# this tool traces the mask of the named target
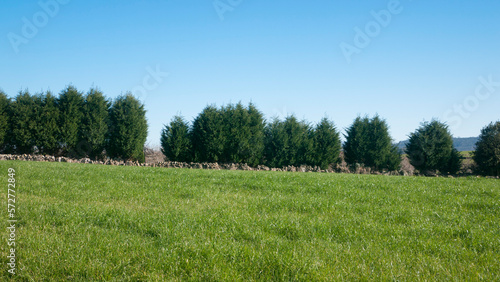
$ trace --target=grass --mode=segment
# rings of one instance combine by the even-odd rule
[[[473,156],[473,152],[475,151],[463,151],[459,152],[462,157],[467,158],[472,158]]]
[[[18,280],[130,280],[174,281],[187,280],[203,281],[294,280],[303,281],[326,280],[472,280],[499,281],[500,275],[500,180],[477,178],[433,178],[341,174],[197,170],[108,166],[75,164],[1,161],[0,168],[3,185],[0,195],[3,200],[1,216],[6,220],[7,168],[16,168],[17,194],[17,240],[18,272],[14,278]],[[7,243],[3,239],[1,246],[2,281],[11,276],[7,271]]]

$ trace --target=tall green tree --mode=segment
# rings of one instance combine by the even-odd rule
[[[401,156],[398,151],[396,146],[390,136],[388,126],[385,120],[382,119],[377,115],[371,119],[369,127],[369,149],[367,158],[368,160],[368,165],[378,170],[395,170],[399,169],[401,161]]]
[[[250,130],[249,126],[250,118],[246,110],[240,102],[236,105],[230,104],[225,107],[221,107],[220,111],[223,124],[222,130],[225,142],[221,159],[222,162],[234,162],[238,163],[243,162],[244,157],[243,154],[249,147],[249,142]]]
[[[109,111],[111,104],[106,98],[100,90],[94,88],[89,90],[85,98],[82,110],[82,120],[79,132],[79,140],[76,149],[80,156],[88,156],[93,159],[98,158],[102,158],[104,149],[105,149],[109,123]]]
[[[124,96],[121,96],[116,99],[112,105],[109,115],[110,121],[110,128],[107,143],[106,151],[109,156],[113,158],[120,158],[126,160],[131,160],[144,162],[144,146],[147,137],[148,127],[144,105],[138,101],[135,97],[129,93]]]
[[[59,109],[57,103],[57,99],[49,90],[44,94],[40,94],[34,97],[35,101],[38,105],[39,110],[35,119],[37,123],[36,130],[35,144],[38,148],[38,152],[42,154],[56,155],[60,148],[59,138],[60,131],[59,127],[60,115]]]
[[[11,126],[11,143],[15,152],[19,154],[30,154],[34,152],[34,149],[37,132],[37,120],[36,113],[40,111],[39,104],[35,102],[35,98],[31,96],[27,90],[19,92],[10,107]]]
[[[58,100],[58,105],[60,113],[60,141],[62,148],[63,154],[66,155],[75,157],[80,155],[77,149],[77,145],[79,140],[79,130],[82,122],[84,98],[81,92],[80,92],[74,87],[70,85],[60,93]]]
[[[250,103],[247,109],[240,103],[234,105],[230,104],[220,109],[223,123],[223,133],[225,142],[221,161],[228,162],[247,163],[251,165],[256,165],[261,163],[264,144],[263,133],[264,123],[262,114],[257,110],[255,106]]]
[[[249,143],[248,141],[249,146],[243,150],[244,157],[244,161],[250,165],[255,166],[263,163],[264,149],[264,133],[265,123],[264,118],[262,112],[259,111],[254,104],[250,103],[247,109],[249,117],[249,124],[250,132]]]
[[[453,146],[453,141],[447,125],[436,120],[424,123],[414,132],[410,134],[409,142],[406,147],[406,152],[412,165],[421,172],[436,171],[443,173],[448,173],[455,174],[461,168],[461,158],[458,152]]]
[[[300,122],[293,116],[289,116],[283,121],[275,119],[269,124],[267,126],[265,132],[265,153],[267,164],[272,167],[280,167],[290,165],[299,166],[305,164],[311,164],[313,145],[311,130],[310,126],[306,123],[304,121]]]
[[[273,167],[283,166],[283,161],[285,158],[285,154],[286,148],[284,148],[286,142],[287,137],[284,132],[283,124],[278,118],[274,118],[271,122],[266,124],[265,131],[265,149],[264,153],[265,157],[265,162],[268,166]]]
[[[491,123],[487,126],[482,129],[473,154],[473,158],[477,166],[477,171],[479,174],[493,176],[500,176],[500,121],[494,122],[496,123]]]
[[[1,90],[0,91],[0,152],[2,152],[7,148],[8,144],[8,139],[10,120],[8,111],[10,107],[10,100],[5,93]]]
[[[351,126],[347,129],[345,137],[346,141],[344,145],[344,154],[346,162],[351,165],[358,163],[379,171],[384,170],[397,170],[401,162],[401,157],[389,134],[387,123],[377,115],[372,118],[373,119],[357,117]]]
[[[346,129],[346,133],[344,136],[346,140],[343,146],[344,154],[344,158],[347,164],[352,165],[357,163],[360,164],[365,164],[369,161],[366,156],[369,149],[369,126],[370,120],[366,117],[362,118],[358,116],[350,127]]]
[[[316,126],[313,132],[313,143],[314,149],[313,153],[312,164],[319,166],[323,169],[328,169],[330,164],[335,164],[339,163],[339,156],[341,147],[341,143],[340,139],[339,134],[336,129],[334,124],[326,118],[323,118]]]
[[[187,122],[180,116],[175,116],[170,123],[163,128],[161,134],[161,149],[163,154],[171,161],[190,162],[192,161],[192,149],[190,137],[189,132],[189,126]]]
[[[216,162],[223,161],[224,148],[226,143],[226,135],[224,129],[223,114],[214,106],[208,106],[194,119],[191,135],[191,140],[193,148],[194,160],[200,162]]]

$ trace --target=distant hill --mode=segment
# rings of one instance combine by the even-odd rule
[[[473,151],[475,148],[475,144],[478,140],[478,137],[468,137],[466,138],[453,138],[454,146],[458,151]],[[409,140],[405,140],[398,143],[398,148],[404,150],[408,141]]]

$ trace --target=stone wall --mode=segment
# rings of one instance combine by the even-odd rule
[[[337,173],[371,174],[382,175],[399,175],[410,176],[414,175],[433,176],[438,176],[436,175],[422,174],[416,173],[413,167],[411,166],[406,158],[403,160],[401,169],[399,171],[383,172],[374,171],[369,168],[357,165],[353,167],[349,167],[343,162],[335,167],[331,167],[324,171],[320,167],[303,165],[298,167],[292,166],[285,166],[281,168],[272,168],[262,165],[255,167],[251,167],[246,164],[236,163],[192,163],[169,161],[163,161],[152,163],[141,163],[129,161],[116,160],[108,159],[104,161],[98,161],[87,158],[77,159],[73,159],[65,157],[57,157],[46,155],[30,155],[26,154],[20,155],[0,154],[0,161],[5,160],[37,161],[42,162],[61,162],[72,163],[95,164],[105,165],[128,166],[153,167],[178,168],[195,169],[228,170],[266,171],[308,172]],[[457,176],[468,176],[473,175],[471,172],[462,172]],[[493,178],[500,178],[498,177],[490,177]]]
[[[259,171],[279,171],[302,172],[335,172],[332,170],[322,170],[318,167],[308,166],[304,165],[299,167],[292,166],[288,166],[280,168],[270,168],[263,165],[259,165],[256,167],[251,167],[246,164],[236,163],[225,163],[221,164],[217,163],[195,163],[177,162],[171,161],[151,163],[141,163],[129,161],[116,160],[108,159],[104,161],[98,161],[87,158],[77,159],[73,159],[65,157],[57,157],[45,155],[30,155],[26,154],[20,155],[0,154],[0,160],[15,160],[28,161],[51,162],[81,163],[86,164],[116,165],[117,166],[135,166],[154,167],[177,168],[200,169],[223,170],[236,170]]]

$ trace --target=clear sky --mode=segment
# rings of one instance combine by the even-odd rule
[[[314,124],[325,116],[333,120],[342,133],[358,115],[379,115],[387,120],[394,141],[403,140],[423,122],[436,118],[449,123],[453,135],[459,137],[477,136],[485,125],[500,118],[500,0],[471,1],[389,0],[380,1],[326,0],[307,1],[273,0],[221,0],[109,1],[43,0],[38,1],[3,1],[0,13],[0,87],[12,98],[23,88],[33,93],[49,90],[58,93],[70,83],[85,93],[93,86],[99,87],[107,97],[114,98],[130,90],[145,103],[149,128],[148,145],[158,145],[161,128],[177,113],[191,121],[207,104],[248,103],[252,100],[268,119],[293,114]]]

